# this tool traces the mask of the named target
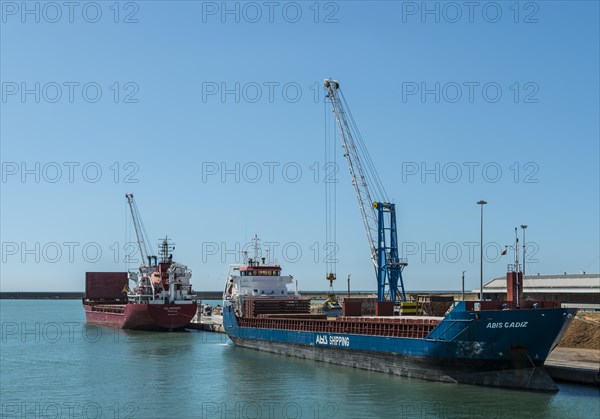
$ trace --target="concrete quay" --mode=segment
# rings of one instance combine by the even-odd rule
[[[551,352],[545,363],[546,369],[553,379],[600,386],[600,350],[558,347]]]

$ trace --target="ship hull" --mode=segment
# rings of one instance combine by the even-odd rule
[[[470,312],[455,310],[446,317],[423,339],[352,334],[244,327],[240,327],[231,307],[226,307],[224,314],[224,323],[227,334],[236,345],[280,354],[410,377],[437,381],[545,391],[559,390],[543,368],[544,361],[570,322],[573,312],[567,309],[553,309]]]
[[[189,304],[116,304],[104,305],[84,304],[87,322],[105,326],[131,330],[166,331],[171,331],[184,328],[189,323],[196,313],[197,307],[195,303]]]
[[[489,362],[463,363],[454,365],[441,359],[432,359],[371,351],[359,351],[325,348],[321,347],[271,341],[263,341],[231,337],[237,346],[279,354],[373,371],[432,381],[490,386],[497,387],[527,389],[541,391],[558,391],[557,386],[542,366],[538,366],[526,368],[512,368],[511,363]]]

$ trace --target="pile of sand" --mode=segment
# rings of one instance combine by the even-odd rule
[[[579,348],[600,350],[600,313],[594,312],[578,312],[577,314],[571,323],[567,331],[558,345],[560,347]]]

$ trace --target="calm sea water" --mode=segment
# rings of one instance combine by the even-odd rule
[[[412,418],[600,418],[600,394],[597,388],[563,384],[555,395],[421,381],[233,347],[224,335],[193,331],[173,333],[128,332],[95,326],[86,326],[84,312],[79,301],[0,300],[1,331],[0,344],[0,418],[57,418]]]

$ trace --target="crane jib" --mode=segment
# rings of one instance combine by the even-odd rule
[[[332,105],[346,160],[348,164],[352,181],[371,252],[371,257],[374,263],[377,277],[378,301],[390,300],[396,302],[398,298],[406,300],[402,276],[402,270],[407,265],[405,261],[399,258],[398,248],[395,205],[385,201],[385,191],[377,173],[376,168],[370,157],[350,111],[340,92],[338,80],[326,79],[324,85]],[[372,198],[371,187],[376,189],[383,199],[378,201]]]
[[[140,251],[141,260],[142,266],[145,262],[151,265],[151,258],[155,258],[154,256],[150,256],[149,251],[147,245],[148,240],[142,224],[140,215],[134,197],[132,193],[127,193],[126,197],[130,210],[134,227],[136,234],[137,243]]]

